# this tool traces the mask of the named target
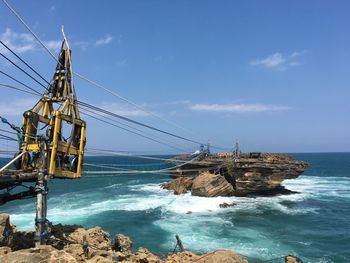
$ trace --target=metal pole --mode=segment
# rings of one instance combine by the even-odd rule
[[[36,227],[35,240],[35,244],[37,248],[37,246],[46,244],[47,234],[46,225],[47,227],[47,218],[46,220],[47,212],[47,183],[46,176],[47,172],[46,167],[46,160],[45,141],[41,139],[40,144],[40,153],[38,163],[39,169],[37,183],[35,188],[37,195],[36,210],[35,229]]]

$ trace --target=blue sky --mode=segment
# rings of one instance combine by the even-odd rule
[[[9,2],[40,37],[53,51],[57,51],[61,38],[61,25],[63,24],[72,49],[73,69],[140,105],[146,109],[189,130],[185,131],[129,105],[79,79],[75,78],[75,86],[80,99],[129,117],[181,135],[205,142],[209,139],[213,144],[231,147],[237,138],[242,149],[247,151],[312,152],[350,151],[350,88],[350,3],[346,1],[120,1],[28,1],[13,0]],[[49,80],[56,64],[36,43],[5,7],[1,3],[0,14],[0,37]],[[172,149],[87,118],[88,126],[88,146],[118,150],[172,153]],[[35,98],[1,88],[0,113],[14,122],[20,123],[20,112],[28,108],[35,102]],[[2,59],[0,63],[1,70],[8,72],[36,88],[41,89]],[[169,140],[192,152],[198,146],[159,135],[160,139]],[[0,83],[13,84],[7,79],[0,75]]]

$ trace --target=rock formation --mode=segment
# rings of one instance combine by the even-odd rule
[[[81,226],[77,225],[71,225],[65,226],[60,224],[52,226],[50,230],[50,238],[46,245],[34,247],[34,232],[30,231],[16,231],[16,227],[10,224],[10,220],[9,215],[4,214],[0,214],[0,262],[13,263],[39,262],[42,263],[79,263],[83,262],[96,263],[109,263],[113,262],[136,263],[188,263],[192,262],[207,263],[221,262],[246,263],[238,254],[231,251],[215,251],[200,255],[187,251],[175,253],[170,253],[161,259],[156,255],[144,248],[139,248],[134,254],[131,250],[132,242],[128,237],[121,234],[116,235],[113,243],[111,242],[110,235],[99,227],[85,229]]]
[[[193,181],[191,189],[192,195],[197,196],[209,197],[222,196],[229,196],[233,195],[235,190],[234,189],[232,185],[226,180],[224,176],[222,176],[219,174],[212,174],[208,172],[204,172],[199,175],[193,179]]]
[[[227,153],[225,154],[219,154],[206,157],[203,161],[203,167],[201,167],[200,162],[196,162],[193,166],[200,167],[201,171],[196,174],[192,172],[191,176],[179,177],[161,185],[163,189],[173,190],[175,194],[181,194],[191,190],[192,195],[197,196],[211,197],[218,196],[244,196],[252,194],[258,194],[265,195],[291,192],[281,187],[282,180],[296,178],[308,168],[308,164],[302,161],[295,161],[290,156],[283,154],[243,154],[238,158],[232,158],[232,154]],[[188,169],[193,171],[191,164],[186,164],[184,170]],[[217,168],[215,169],[208,167],[208,162]],[[184,174],[179,170],[180,175]],[[172,176],[174,176],[174,170]]]

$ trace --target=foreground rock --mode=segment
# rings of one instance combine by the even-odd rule
[[[131,250],[132,242],[129,237],[120,234],[116,235],[113,245],[110,239],[110,234],[98,227],[86,229],[79,225],[75,225],[65,226],[60,224],[52,226],[50,230],[51,235],[47,245],[43,245],[34,248],[34,232],[30,231],[16,231],[15,226],[10,224],[10,219],[8,215],[4,214],[0,214],[0,262],[13,263],[34,263],[38,262],[43,263],[79,263],[83,262],[96,263],[109,263],[113,262],[136,263],[188,263],[192,262],[207,263],[222,262],[243,263],[248,262],[240,258],[238,254],[231,251],[216,251],[201,255],[198,255],[188,251],[175,253],[169,253],[165,258],[161,259],[156,255],[144,248],[139,248],[134,254]]]
[[[218,196],[235,196],[258,195],[269,195],[284,194],[292,192],[280,185],[286,179],[291,179],[296,178],[308,168],[308,164],[302,161],[295,161],[290,156],[283,154],[243,154],[238,158],[233,158],[231,153],[212,155],[204,158],[202,167],[198,160],[195,164],[187,163],[183,170],[197,171],[199,168],[200,172],[192,172],[191,176],[185,176],[174,179],[162,185],[163,189],[173,190],[175,194],[185,193],[189,191],[195,196],[213,197]],[[207,166],[209,162],[213,166],[220,167],[215,169]],[[179,174],[183,175],[182,171],[178,169]]]

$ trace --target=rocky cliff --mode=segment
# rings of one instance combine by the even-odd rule
[[[238,158],[232,158],[232,154],[228,153],[209,156],[202,160],[203,166],[197,161],[193,166],[200,167],[199,172],[194,173],[191,164],[187,164],[186,171],[188,168],[192,172],[191,176],[181,176],[166,183],[162,184],[162,188],[174,191],[175,194],[181,194],[191,190],[192,195],[209,197],[220,196],[244,196],[253,194],[266,195],[291,192],[281,186],[281,184],[285,179],[291,179],[296,178],[308,168],[308,164],[302,161],[293,160],[290,156],[283,154],[243,154]],[[181,170],[177,169],[178,174],[182,174]]]
[[[132,242],[128,237],[121,234],[116,235],[112,243],[110,234],[98,227],[85,229],[81,226],[77,225],[64,226],[59,224],[51,227],[50,232],[50,238],[47,245],[42,245],[35,248],[34,241],[34,232],[30,231],[16,231],[16,226],[10,223],[9,215],[5,214],[0,214],[0,262],[13,263],[34,263],[38,262],[43,263],[77,263],[81,262],[98,263],[125,262],[123,263],[188,263],[192,262],[205,263],[223,262],[234,263],[248,263],[248,261],[241,258],[237,253],[227,250],[213,251],[200,255],[187,251],[166,254],[161,258],[144,248],[140,248],[135,252],[131,252]]]

